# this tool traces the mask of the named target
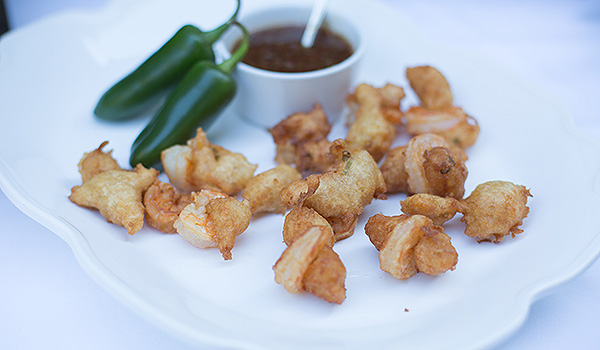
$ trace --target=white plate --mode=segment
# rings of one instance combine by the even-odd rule
[[[456,103],[478,119],[482,130],[478,142],[469,151],[467,193],[484,180],[503,179],[528,186],[534,197],[528,202],[532,211],[522,227],[526,232],[499,244],[478,244],[465,236],[458,217],[446,227],[460,256],[456,270],[435,278],[419,274],[408,281],[398,281],[380,270],[376,251],[363,233],[364,222],[375,213],[398,214],[400,196],[392,196],[386,201],[376,201],[366,208],[354,236],[334,246],[347,268],[347,300],[341,305],[331,305],[309,294],[291,295],[273,281],[272,266],[284,249],[281,237],[282,215],[257,217],[236,243],[232,261],[224,262],[217,249],[199,250],[176,235],[165,235],[147,227],[132,237],[122,228],[107,223],[97,212],[77,207],[67,199],[71,187],[81,182],[76,165],[83,153],[95,148],[106,139],[121,165],[126,166],[131,143],[146,123],[147,118],[116,124],[95,120],[91,111],[102,92],[153,52],[184,23],[192,22],[209,29],[224,19],[232,7],[222,1],[179,1],[114,3],[96,14],[68,13],[5,35],[0,43],[0,102],[3,124],[0,130],[0,184],[6,194],[21,210],[56,233],[67,242],[86,271],[124,303],[163,328],[195,344],[249,349],[276,348],[427,348],[462,349],[488,347],[508,335],[525,320],[531,302],[543,292],[577,275],[600,254],[600,241],[596,219],[600,208],[598,144],[575,131],[568,113],[556,100],[487,58],[432,45],[415,32],[402,15],[386,7],[365,1],[332,1],[332,6],[358,22],[369,44],[358,80],[378,85],[388,81],[407,87],[403,72],[407,66],[430,64],[439,68],[451,82]],[[263,171],[273,166],[274,146],[268,133],[244,123],[229,110],[208,134],[213,142],[243,153]],[[243,11],[276,3],[276,1],[245,1]],[[338,122],[331,137],[345,135],[344,126]],[[407,104],[414,103],[414,96],[408,95]]]

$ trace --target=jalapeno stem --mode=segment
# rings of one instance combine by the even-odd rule
[[[237,4],[236,9],[232,16],[224,23],[215,29],[211,31],[204,32],[203,34],[207,41],[212,44],[216,42],[229,27],[236,19],[240,9],[241,5],[241,0],[237,0]]]
[[[242,40],[236,51],[232,53],[231,57],[219,64],[219,68],[223,71],[230,74],[234,69],[237,64],[243,59],[247,52],[249,48],[250,43],[249,38],[249,34],[246,28],[242,24],[238,22],[234,22],[233,24],[239,27],[242,31],[243,35]]]

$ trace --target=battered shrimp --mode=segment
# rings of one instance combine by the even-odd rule
[[[229,260],[232,258],[231,251],[236,237],[245,231],[249,225],[251,216],[250,206],[247,201],[241,202],[234,198],[219,192],[210,190],[202,190],[201,192],[192,192],[193,201],[183,209],[174,224],[176,231],[185,239],[198,248],[205,248],[218,247],[225,260]]]
[[[98,209],[107,221],[125,227],[130,235],[137,233],[144,225],[144,207],[142,201],[142,193],[154,182],[159,172],[152,168],[146,169],[140,164],[131,171],[122,169],[116,170],[106,170],[96,175],[81,185],[72,187],[69,198],[73,203],[85,207]]]
[[[303,289],[303,285],[302,280],[309,266],[317,257],[321,249],[326,246],[329,239],[329,233],[326,228],[319,226],[313,226],[306,230],[306,232],[299,237],[286,249],[273,267],[276,283],[283,285],[288,292],[293,293],[300,293]]]
[[[197,191],[203,189],[209,189],[221,192],[228,195],[233,195],[239,193],[253,176],[258,165],[252,164],[240,153],[235,153],[217,145],[210,143],[202,129],[198,128],[196,137],[188,141],[187,145],[177,145],[164,150],[161,155],[162,165],[171,183],[183,191]]]
[[[396,129],[393,123],[389,121],[386,115],[384,100],[383,96],[377,89],[370,85],[366,84],[361,84],[356,87],[353,98],[358,106],[355,113],[354,120],[351,125],[346,136],[346,140],[347,144],[350,149],[363,149],[369,152],[376,162],[382,159],[389,149],[396,135]]]
[[[449,144],[443,137],[433,134],[423,134],[414,137],[409,141],[405,153],[405,170],[408,176],[407,181],[409,193],[429,193],[445,197],[454,197],[458,199],[462,198],[464,191],[464,185],[468,172],[464,162],[466,155],[460,150],[455,149],[451,150]]]
[[[391,217],[380,215],[372,216],[365,226],[365,232],[369,237],[371,241],[379,251],[380,268],[398,279],[405,280],[420,272],[431,275],[437,275],[454,269],[458,260],[458,255],[451,243],[450,237],[446,235],[441,226],[434,225],[428,217],[420,215],[403,215]]]
[[[495,243],[499,243],[508,235],[514,236],[524,231],[518,227],[523,224],[523,220],[528,214],[527,199],[531,196],[530,192],[522,185],[516,185],[507,181],[490,181],[478,185],[472,193],[468,197],[461,201],[461,212],[464,216],[460,219],[466,224],[465,234],[470,237],[473,237],[479,241],[491,241]]]
[[[283,285],[289,292],[294,293],[305,291],[331,303],[341,304],[346,296],[345,282],[346,270],[337,253],[332,250],[332,231],[325,221],[316,226],[309,226],[301,231],[297,229],[308,222],[304,222],[299,226],[294,226],[294,231],[299,234],[288,243],[288,247],[274,266],[276,282]],[[309,218],[305,216],[302,220]]]
[[[173,225],[183,208],[192,202],[192,195],[179,192],[175,187],[168,183],[156,180],[146,191],[143,198],[143,202],[145,207],[146,213],[145,217],[148,224],[162,232],[167,233],[177,233]]]
[[[324,226],[329,233],[330,238],[327,244],[333,246],[335,239],[333,230],[328,221],[313,209],[302,206],[296,206],[290,210],[285,217],[283,228],[283,239],[285,244],[289,246],[310,227],[315,226]]]
[[[441,225],[454,217],[459,210],[461,210],[461,204],[457,199],[449,197],[441,197],[430,194],[421,193],[410,196],[401,202],[401,209],[403,213],[410,215],[420,214],[429,217],[435,225]]]
[[[439,109],[433,110],[418,106],[414,106],[404,113],[407,132],[412,135],[418,135],[426,133],[432,133],[440,135],[453,144],[464,149],[473,145],[476,141],[478,137],[480,129],[476,120],[464,112],[462,108],[450,106]]]
[[[332,154],[337,154],[340,160],[330,171],[322,174],[312,175],[303,180],[295,182],[283,189],[281,193],[282,204],[286,207],[291,207],[297,205],[303,205],[315,210],[332,224],[337,237],[341,239],[347,237],[352,234],[358,216],[369,203],[375,198],[385,198],[385,184],[379,168],[369,153],[364,150],[347,151],[343,140],[335,140],[331,150]]]
[[[276,156],[275,161],[279,163],[283,163],[291,165],[297,163],[297,147],[303,143],[312,142],[317,142],[326,139],[331,129],[331,126],[320,104],[315,104],[312,110],[306,113],[302,112],[294,113],[286,118],[269,130],[276,145]]]
[[[422,106],[428,109],[440,109],[452,106],[453,102],[453,96],[449,84],[445,78],[436,68],[429,66],[421,66],[406,69],[406,76],[412,88],[420,99]]]
[[[399,146],[389,150],[380,166],[381,171],[387,188],[387,193],[404,193],[408,192],[408,175],[405,169],[405,163],[406,155],[405,157],[406,146]]]
[[[86,182],[96,175],[104,171],[111,170],[117,170],[121,169],[117,162],[112,156],[112,150],[105,153],[102,149],[108,144],[108,141],[104,141],[96,150],[84,154],[78,164],[78,168],[82,178],[82,183]]]
[[[291,166],[286,164],[280,164],[275,167],[257,175],[250,180],[243,192],[243,198],[249,201],[251,208],[253,214],[266,212],[285,213],[285,208],[281,207],[280,196],[280,191],[286,186],[293,182],[301,179],[301,174]]]

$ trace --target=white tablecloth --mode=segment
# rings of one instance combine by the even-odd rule
[[[67,244],[57,236],[17,210],[0,192],[0,216],[2,224],[0,237],[0,349],[191,349],[190,345],[147,322],[111,296],[82,270]],[[569,107],[576,125],[595,136],[600,138],[600,118],[597,105],[600,87],[600,2],[592,0],[513,0],[491,1],[460,0],[454,1],[430,0],[411,1],[403,0],[377,0],[396,7],[414,20],[414,25],[435,41],[479,52],[500,62],[552,93]],[[520,349],[600,349],[600,263],[596,262],[582,274],[540,297],[532,306],[527,319],[520,329],[493,348],[497,350]],[[23,27],[41,18],[68,9],[94,10],[106,5],[109,0],[81,0],[77,2],[65,0],[4,0],[11,28]],[[571,232],[564,232],[566,240]],[[567,182],[556,186],[568,186]]]

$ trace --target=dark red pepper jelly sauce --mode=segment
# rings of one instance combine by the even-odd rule
[[[326,28],[321,28],[318,32],[312,48],[303,48],[300,42],[304,30],[304,26],[287,26],[285,27],[277,27],[258,31],[251,34],[249,51],[242,61],[251,66],[269,71],[282,72],[308,72],[330,67],[343,61],[352,55],[353,49],[346,39]]]

